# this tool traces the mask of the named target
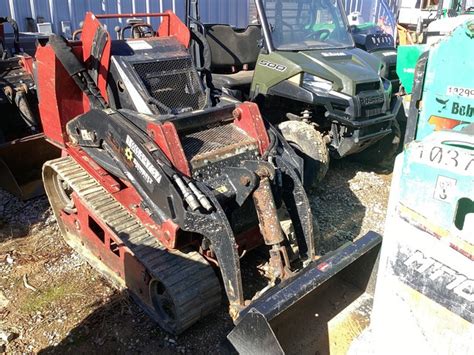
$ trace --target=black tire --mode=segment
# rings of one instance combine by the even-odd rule
[[[397,150],[397,154],[402,153],[404,148],[405,134],[406,136],[407,123],[408,119],[406,115],[405,108],[401,107],[397,115],[396,119],[399,125],[400,131],[400,141],[399,146]]]
[[[295,150],[298,155],[304,159],[304,175],[303,179],[305,189],[310,190],[315,188],[324,179],[329,167],[329,152],[322,136],[314,127],[307,123],[299,121],[286,121],[279,124],[278,127],[282,135]]]
[[[373,166],[385,169],[387,169],[391,167],[397,154],[401,141],[401,130],[399,124],[395,119],[392,124],[392,132],[374,144],[354,156],[355,160]]]

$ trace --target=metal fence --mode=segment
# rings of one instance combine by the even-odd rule
[[[53,32],[62,33],[65,26],[69,25],[72,31],[79,28],[86,12],[91,11],[97,14],[104,13],[162,12],[169,9],[174,11],[183,19],[185,12],[185,0],[0,0],[0,16],[12,16],[18,23],[21,31],[36,30],[36,23],[43,21],[51,24]],[[242,27],[247,26],[248,16],[248,0],[201,0],[201,16],[204,22],[223,23],[229,23],[235,26]],[[110,31],[122,21],[108,20],[106,24]]]

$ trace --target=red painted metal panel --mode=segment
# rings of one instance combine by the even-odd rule
[[[147,128],[149,134],[167,157],[176,169],[185,175],[189,177],[191,176],[189,164],[187,160],[175,127],[171,122],[167,122],[163,124],[150,123]]]
[[[36,55],[36,59],[38,75],[39,101],[39,108],[42,124],[46,137],[54,144],[60,146],[64,146],[67,141],[66,128],[66,124],[73,118],[85,112],[89,109],[89,102],[66,71],[62,65],[57,59],[52,48],[48,46],[43,47],[39,46]],[[78,57],[82,56],[82,47],[76,46],[72,49]]]
[[[257,140],[259,148],[260,153],[262,154],[266,151],[270,144],[269,138],[264,123],[257,105],[254,103],[249,102],[245,102],[238,106],[234,111],[235,123],[238,127],[242,129],[253,138]]]

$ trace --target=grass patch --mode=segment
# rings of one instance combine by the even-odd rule
[[[44,290],[39,290],[35,293],[25,299],[25,302],[21,304],[20,308],[23,313],[34,313],[45,310],[47,308],[67,299],[71,294],[77,294],[77,285],[70,283],[65,283],[58,285],[54,286],[50,286]]]

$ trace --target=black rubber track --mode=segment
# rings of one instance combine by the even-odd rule
[[[71,187],[77,194],[84,204],[90,208],[96,218],[105,223],[133,253],[138,260],[144,265],[153,279],[164,286],[168,295],[174,304],[175,319],[171,323],[164,320],[160,316],[155,307],[151,308],[140,301],[140,295],[134,294],[142,308],[167,331],[176,334],[181,333],[204,316],[210,313],[219,307],[221,300],[221,290],[219,281],[214,271],[202,255],[194,251],[187,251],[169,250],[162,246],[154,236],[150,234],[138,218],[132,214],[125,208],[79,165],[70,156],[47,162],[43,168],[43,175],[48,196],[57,219],[60,223],[59,211],[54,205],[54,193],[48,184],[54,174],[59,174]],[[107,271],[107,267],[98,258],[90,261],[90,253],[87,258],[93,267],[100,265],[100,270],[106,277],[111,278]],[[76,247],[78,243],[70,243],[71,231],[66,232],[59,222],[63,234],[67,233],[66,241]],[[112,278],[111,282],[117,281]]]

